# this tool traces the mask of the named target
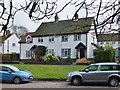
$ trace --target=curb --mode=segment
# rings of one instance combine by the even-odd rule
[[[35,81],[66,81],[66,79],[34,79],[36,80],[32,80]]]

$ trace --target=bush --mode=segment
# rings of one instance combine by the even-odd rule
[[[47,54],[43,60],[44,60],[44,62],[48,63],[55,62],[59,61],[59,58],[55,56],[52,55],[52,53],[48,53],[50,54]]]
[[[101,47],[98,48],[94,50],[95,62],[113,62],[114,60],[115,53],[114,49],[108,46],[109,47],[106,46],[105,48]]]
[[[19,59],[19,54],[2,54],[0,55],[2,60],[3,61],[18,61]]]
[[[65,63],[70,64],[74,63],[73,62],[73,61],[69,55],[65,60]]]
[[[80,58],[82,59],[78,59],[77,58],[76,63],[87,63],[87,62],[86,58]]]

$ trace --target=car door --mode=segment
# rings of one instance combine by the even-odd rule
[[[10,68],[3,66],[2,67],[2,80],[13,80],[13,74],[9,71],[11,71]]]
[[[2,79],[2,66],[0,66],[0,82]]]
[[[97,75],[96,74],[98,67],[98,65],[93,65],[89,67],[84,70],[82,74],[83,78],[83,81],[86,82],[93,82],[97,80]],[[86,70],[87,70],[87,71],[86,72]]]

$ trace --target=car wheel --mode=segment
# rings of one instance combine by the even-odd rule
[[[19,77],[15,77],[13,81],[16,85],[17,84],[21,83],[21,79]]]
[[[81,83],[82,85],[82,81],[80,77],[74,77],[72,80],[72,84],[76,86],[80,85]]]
[[[113,87],[115,87],[119,85],[119,81],[118,78],[114,77],[113,77],[109,79],[109,85]]]

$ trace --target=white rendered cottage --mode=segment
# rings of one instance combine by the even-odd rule
[[[10,34],[5,36],[0,36],[0,54],[5,54],[16,53],[20,53],[19,49],[20,51],[20,48],[19,43],[18,43],[20,39],[14,34]]]
[[[55,55],[55,56],[59,56],[63,58],[67,58],[69,55],[72,58],[76,59],[77,58],[93,58],[93,52],[94,46],[90,43],[95,43],[95,41],[92,34],[94,32],[91,29],[92,22],[94,18],[91,17],[86,19],[84,18],[82,18],[75,21],[73,20],[65,20],[57,22],[48,22],[42,23],[36,31],[37,32],[35,32],[31,34],[27,34],[24,38],[24,42],[20,41],[20,59],[22,60],[26,60],[31,59],[31,51],[29,50],[35,46],[40,46],[38,45],[46,46],[47,48],[47,53],[51,53]]]
[[[109,34],[99,34],[98,37],[98,41],[97,39],[98,45],[105,47],[106,45],[110,45],[111,46],[115,49],[116,49],[115,56],[118,57],[120,56],[120,33],[113,33]]]

